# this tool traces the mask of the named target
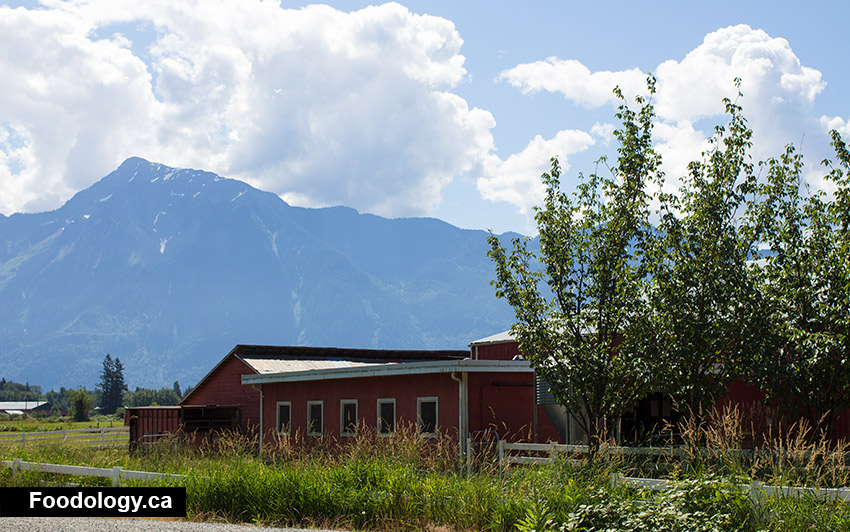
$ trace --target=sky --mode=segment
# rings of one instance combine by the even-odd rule
[[[736,98],[734,78],[741,78],[741,104],[754,132],[754,160],[779,155],[788,142],[800,147],[807,160],[807,182],[822,188],[820,161],[830,156],[828,133],[833,128],[850,138],[850,2],[724,1],[586,2],[526,0],[423,0],[378,4],[354,0],[315,4],[303,2],[242,0],[57,0],[0,2],[0,213],[52,211],[134,155],[171,166],[204,169],[277,193],[290,204],[309,207],[343,205],[387,217],[433,216],[463,228],[534,233],[533,208],[544,196],[539,176],[557,155],[564,170],[563,188],[573,190],[580,174],[593,173],[599,156],[616,156],[614,86],[619,86],[629,101],[645,92],[648,72],[657,78],[655,139],[671,191],[691,160],[698,159],[716,125],[724,122],[722,98]]]

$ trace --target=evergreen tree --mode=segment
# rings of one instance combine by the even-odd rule
[[[107,354],[103,363],[103,370],[101,374],[101,382],[99,387],[101,391],[101,405],[102,413],[109,414],[113,414],[118,408],[122,406],[124,392],[128,389],[123,376],[123,365],[118,358],[112,359],[111,355]]]

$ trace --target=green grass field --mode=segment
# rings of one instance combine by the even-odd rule
[[[125,449],[90,450],[69,444],[22,449],[0,448],[2,459],[17,457],[32,461],[185,474],[179,485],[187,487],[188,519],[290,526],[315,526],[361,530],[622,531],[777,531],[850,530],[850,504],[842,501],[825,501],[812,497],[769,497],[757,505],[736,487],[753,479],[776,483],[794,482],[818,487],[846,482],[846,449],[793,440],[791,434],[782,441],[780,459],[754,458],[742,459],[731,453],[698,454],[660,466],[619,460],[571,463],[563,460],[547,466],[502,468],[491,462],[480,463],[468,476],[456,456],[453,439],[425,440],[407,430],[390,439],[364,435],[345,443],[312,440],[310,447],[285,439],[260,458],[255,441],[240,435],[223,436],[217,447],[192,448],[176,439],[163,441],[144,452],[131,454]],[[664,493],[627,487],[611,481],[612,473],[634,474],[640,470],[665,471],[667,477],[680,481],[677,487]],[[41,485],[57,482],[56,476],[24,472],[15,477],[6,468],[0,474],[0,486]],[[722,452],[722,445],[707,432],[699,440]],[[109,485],[109,479],[77,478],[73,483]]]
[[[88,421],[78,422],[69,417],[55,418],[38,418],[30,416],[25,417],[4,415],[0,417],[0,433],[5,432],[38,432],[58,430],[67,430],[89,428],[116,427],[120,427],[124,425],[123,418],[102,415],[94,416]]]

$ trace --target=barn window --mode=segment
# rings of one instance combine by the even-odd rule
[[[321,436],[323,433],[323,401],[308,401],[307,405],[308,435],[311,436]]]
[[[287,401],[280,401],[276,403],[277,405],[277,418],[276,422],[277,432],[280,435],[290,435],[291,429],[291,402]]]
[[[358,400],[342,400],[340,404],[340,415],[341,425],[340,434],[343,436],[355,436],[356,434],[358,417]]]
[[[394,433],[395,427],[395,414],[396,400],[393,398],[377,399],[377,409],[378,413],[377,430],[379,435],[390,435]]]
[[[417,399],[417,424],[418,432],[423,435],[436,436],[438,428],[438,402],[437,397],[421,397]]]

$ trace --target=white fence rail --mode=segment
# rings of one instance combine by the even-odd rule
[[[749,484],[738,484],[739,489],[751,499],[756,502],[762,502],[771,497],[781,496],[788,497],[812,497],[824,500],[837,500],[850,501],[850,489],[844,488],[814,488],[806,487],[769,485],[758,481],[754,481]],[[671,489],[677,485],[677,481],[662,479],[651,479],[632,477],[627,477],[614,473],[612,477],[612,483],[622,483],[628,486],[659,491]]]
[[[69,429],[41,432],[0,432],[0,445],[9,444],[24,446],[31,445],[39,446],[71,441],[75,443],[86,444],[91,447],[102,448],[127,446],[129,438],[129,427],[103,427],[103,428]]]
[[[499,464],[542,464],[551,462],[561,454],[586,454],[589,450],[587,445],[567,445],[551,442],[546,444],[514,443],[498,440],[497,447]],[[822,499],[850,501],[850,488],[817,488],[770,485],[755,481],[749,484],[742,484],[738,487],[755,502],[761,502],[770,497],[780,495],[788,497],[802,497],[809,496]],[[601,451],[610,455],[630,455],[682,457],[685,451],[681,448],[663,447],[617,447],[603,445]],[[676,487],[676,481],[663,479],[651,479],[625,476],[615,473],[612,477],[612,482],[624,484],[631,487],[662,491]],[[472,452],[473,444],[472,440],[468,440],[467,445],[468,452]],[[533,455],[512,454],[512,451],[534,453]],[[471,464],[471,453],[467,463]],[[746,450],[737,452],[746,454]]]
[[[586,454],[590,451],[588,445],[559,444],[552,442],[545,444],[521,443],[510,443],[504,440],[499,440],[497,446],[499,463],[527,464],[532,463],[547,463],[562,454]],[[671,447],[624,447],[602,444],[600,450],[604,456],[610,456],[625,455],[683,457],[684,449]],[[512,454],[512,451],[535,453],[531,455]]]
[[[26,462],[17,458],[10,461],[0,461],[0,465],[10,468],[16,476],[21,471],[38,471],[38,472],[92,477],[111,478],[113,486],[119,486],[123,480],[139,480],[143,481],[158,480],[170,480],[174,481],[182,479],[183,475],[125,470],[121,467],[107,468],[99,468],[32,462]]]

